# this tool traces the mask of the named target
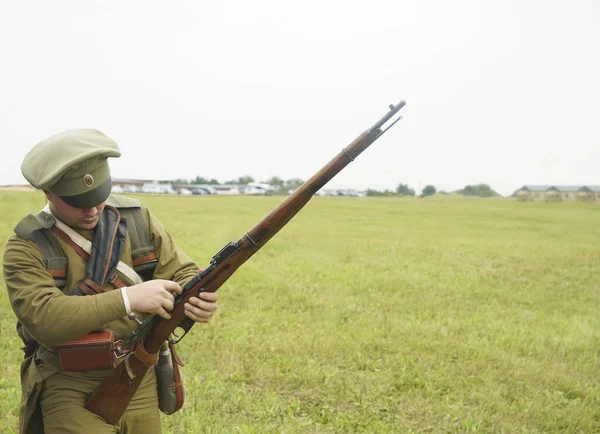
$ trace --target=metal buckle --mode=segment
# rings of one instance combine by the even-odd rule
[[[123,340],[118,340],[113,343],[113,354],[115,358],[116,359],[120,359],[126,356],[131,352],[129,349],[125,350],[122,348]]]

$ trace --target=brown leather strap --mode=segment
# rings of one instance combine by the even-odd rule
[[[82,282],[80,283],[79,288],[85,293],[89,295],[100,293],[104,292],[103,288],[102,288],[93,281],[87,278]]]
[[[156,252],[153,252],[149,254],[139,258],[133,260],[132,264],[135,266],[140,264],[150,262],[158,258],[157,257],[155,253]]]
[[[111,283],[117,288],[122,288],[126,286],[119,278],[116,273],[113,273],[109,281]]]
[[[154,354],[151,354],[146,351],[143,344],[143,341],[140,341],[137,345],[133,353],[134,356],[141,362],[148,367],[150,367],[157,364],[159,356],[158,353]]]
[[[183,404],[184,404],[185,392],[181,374],[179,366],[183,366],[183,363],[175,351],[174,345],[169,342],[169,345],[172,357],[174,382],[169,387],[175,389],[176,403],[173,413],[182,408]]]
[[[73,241],[71,239],[67,234],[56,226],[53,226],[50,230],[65,242],[71,247],[72,247],[77,254],[84,259],[85,262],[88,262],[90,255],[78,245]]]
[[[95,295],[96,293],[88,287],[85,283],[86,282],[81,282],[79,286],[78,287],[81,291],[87,295]]]
[[[180,366],[183,367],[184,365],[183,361],[180,358],[175,350],[175,346],[171,343],[169,341],[169,346],[172,356],[174,363],[175,363]]]
[[[65,278],[67,275],[66,269],[48,269],[49,274],[54,278]]]

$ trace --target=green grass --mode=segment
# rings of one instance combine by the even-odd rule
[[[164,433],[208,432],[276,433],[459,433],[547,433],[600,432],[600,266],[600,206],[576,203],[517,203],[512,200],[443,198],[420,199],[317,197],[220,289],[219,311],[210,325],[195,326],[178,347],[186,365],[184,375],[188,396],[183,411],[163,419]],[[180,245],[202,266],[227,242],[237,239],[279,203],[281,198],[257,197],[173,197],[139,196],[172,232]],[[0,291],[2,338],[0,345],[0,431],[9,433],[16,429],[18,411],[20,343],[14,331],[14,318],[3,287]],[[21,217],[44,206],[41,193],[0,193],[0,238],[6,239]]]

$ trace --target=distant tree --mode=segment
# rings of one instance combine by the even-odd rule
[[[219,181],[215,179],[208,180],[205,178],[198,176],[196,178],[191,180],[179,178],[171,182],[174,184],[205,184],[218,185]]]
[[[292,189],[293,190],[297,188],[302,185],[304,181],[298,178],[292,178],[294,179],[289,179],[285,181],[284,186],[284,188],[288,190]]]
[[[412,189],[407,186],[409,185],[403,184],[399,184],[396,190],[396,194],[400,196],[414,196],[416,192]]]
[[[196,178],[189,183],[194,184],[209,184],[209,180],[205,178],[200,176],[196,176]]]
[[[383,191],[381,191],[374,189],[367,189],[366,191],[366,195],[369,196],[394,196],[394,192],[391,190],[387,189]]]
[[[460,193],[467,196],[477,196],[477,191],[475,187],[470,185],[467,185]]]
[[[479,194],[479,196],[484,197],[491,197],[495,195],[495,193],[488,184],[479,184],[477,187]]]
[[[490,197],[495,195],[495,192],[491,189],[489,185],[485,184],[480,184],[472,186],[467,184],[463,190],[458,192],[466,196]]]
[[[275,176],[266,181],[266,183],[272,186],[278,186],[283,187],[285,181],[280,178]]]
[[[281,177],[274,176],[264,182],[272,187],[274,187],[266,194],[273,195],[277,195],[288,194],[289,190],[294,190],[304,183],[304,181],[300,179],[295,178],[287,180],[283,180]]]
[[[246,185],[252,182],[255,182],[254,178],[249,175],[244,175],[246,176],[239,177],[237,183],[244,185]]]
[[[431,185],[427,185],[423,190],[420,196],[421,197],[423,197],[435,195],[436,191],[437,191],[435,187]]]

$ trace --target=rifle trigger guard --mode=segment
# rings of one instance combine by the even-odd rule
[[[181,335],[181,336],[174,333],[171,335],[174,337],[169,337],[168,340],[172,345],[178,344],[183,338],[188,333],[186,332]]]
[[[180,342],[186,335],[194,324],[195,322],[187,317],[171,334],[171,335],[168,339],[171,344],[176,344]]]
[[[171,335],[168,339],[169,342],[173,345],[177,344],[185,335],[186,334],[185,332],[181,335],[180,335],[174,331],[173,331]]]

